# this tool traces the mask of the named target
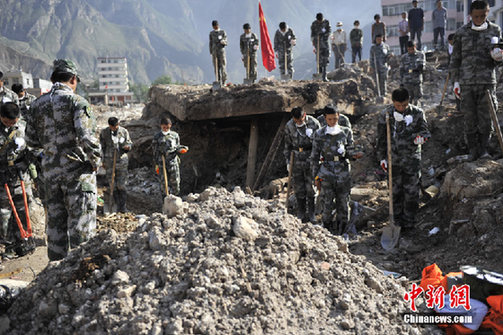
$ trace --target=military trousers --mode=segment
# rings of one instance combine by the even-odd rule
[[[170,194],[177,195],[180,193],[180,175],[179,164],[175,158],[175,162],[171,162],[166,164],[166,171],[168,179],[168,187]],[[160,170],[159,176],[161,191],[162,194],[166,194],[164,178],[164,174],[162,170]],[[162,164],[160,165],[160,169],[162,169]]]
[[[322,222],[330,229],[333,223],[333,211],[336,210],[336,220],[339,226],[338,232],[336,229],[332,229],[332,233],[344,233],[349,221],[350,215],[349,205],[351,186],[351,181],[349,169],[336,170],[331,171],[322,166],[319,173],[322,180],[321,185],[321,191],[320,196],[324,205],[322,215]],[[347,163],[339,163],[339,165],[345,164]]]
[[[339,68],[340,67],[345,63],[344,59],[347,46],[346,44],[334,44],[332,45],[335,58],[335,69]]]
[[[118,201],[122,203],[116,203],[120,211],[126,204],[121,201],[122,199],[125,203],[127,191],[128,171],[128,161],[126,160],[124,161],[117,161],[116,166],[114,180],[114,191],[113,189],[114,199],[120,200]],[[104,194],[104,200],[106,207],[111,203],[110,198],[111,192],[111,188],[113,169],[113,160],[108,162],[108,159],[105,163],[106,169],[106,174],[107,186],[106,191]],[[111,211],[112,207],[107,210]]]
[[[222,48],[221,50],[217,50],[213,56],[212,55],[212,60],[215,72],[217,76],[215,80],[220,82],[223,86],[227,80],[226,63],[226,58],[225,49]]]
[[[74,248],[88,240],[95,235],[96,226],[97,193],[96,176],[94,173],[85,173],[75,175],[73,179],[66,178],[62,181],[47,183],[47,210],[48,214],[47,227],[48,256],[50,261],[62,259],[67,255],[69,248]]]
[[[281,75],[289,74],[291,79],[293,75],[292,53],[291,50],[290,51],[284,52],[285,51],[279,52],[278,57],[279,68]],[[286,62],[285,64],[285,60],[286,58]]]
[[[393,195],[393,203],[394,217],[397,224],[403,227],[411,227],[415,225],[417,212],[419,207],[420,181],[420,170],[415,171],[409,168],[404,167],[394,163],[392,171]]]
[[[378,85],[376,82],[376,86],[379,85],[379,92],[381,96],[385,96],[387,92],[386,87],[388,73],[387,69],[383,70],[378,71],[377,75],[378,77]],[[376,76],[376,74],[373,75]]]
[[[405,83],[404,86],[407,90],[409,93],[409,100],[413,105],[417,105],[420,98],[423,96],[422,83]]]
[[[329,64],[330,50],[328,46],[320,46],[319,55],[319,66],[318,73],[323,73],[323,71],[324,67],[326,72],[326,66]],[[318,50],[316,47],[316,51],[318,52]]]
[[[468,143],[473,143],[473,145],[478,145],[482,141],[488,141],[493,127],[492,120],[490,114],[490,108],[486,93],[486,90],[489,89],[496,109],[498,108],[494,85],[461,85],[461,110],[464,115],[464,130]]]
[[[246,70],[247,70],[248,78],[252,80],[256,80],[257,78],[257,56],[256,52],[250,52],[249,56],[249,58],[247,54],[243,54],[243,63]]]
[[[292,173],[293,187],[294,191],[297,201],[306,201],[307,198],[314,198],[315,193],[310,168],[309,161],[295,161],[292,169]]]

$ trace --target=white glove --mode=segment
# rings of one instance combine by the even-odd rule
[[[313,130],[310,128],[306,128],[306,135],[307,137],[311,137],[312,133],[313,135]]]
[[[410,125],[412,123],[413,119],[412,115],[406,115],[404,119],[404,120],[406,124],[406,126]]]
[[[454,84],[454,88],[453,90],[455,95],[457,99],[461,99],[460,92],[461,92],[460,90],[460,86],[459,82],[455,82]]]
[[[292,39],[294,40],[291,40],[291,45],[294,46],[296,45],[296,39]]]
[[[287,166],[287,170],[289,173],[290,169],[290,165],[288,162]]]
[[[503,54],[501,49],[497,47],[492,50],[491,50],[490,54],[493,59],[494,60],[499,62],[503,60]]]
[[[397,122],[400,122],[404,120],[403,114],[400,113],[395,111],[393,114],[394,117]]]
[[[254,45],[253,48],[254,50],[258,50],[259,46],[258,48],[258,45]]]
[[[388,167],[387,160],[384,160],[384,159],[380,161],[380,165],[382,169],[386,172]]]
[[[341,144],[337,150],[337,151],[340,155],[344,155],[345,152],[345,148],[343,144]]]
[[[244,61],[244,55],[242,55],[241,59]]]
[[[226,41],[224,40],[220,40],[220,42],[222,45],[226,45]]]
[[[313,47],[313,53],[316,54],[316,49],[317,48]]]
[[[25,144],[26,143],[23,137],[17,137],[14,142],[17,146],[17,148],[18,150],[22,149],[22,148]]]
[[[419,135],[414,139],[414,144],[417,145],[421,145],[425,143],[426,142],[426,138],[423,137]]]
[[[121,137],[119,141],[120,144],[121,142],[121,144],[125,142],[125,138]]]

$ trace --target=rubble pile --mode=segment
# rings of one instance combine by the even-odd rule
[[[247,195],[237,187],[231,193],[222,188],[210,187],[200,194],[189,194],[181,205],[180,214],[170,218],[160,213],[141,219],[136,232],[118,235],[114,230],[105,231],[75,250],[63,261],[51,263],[21,295],[9,310],[10,334],[70,333],[89,334],[330,334],[379,334],[385,332],[405,334],[435,333],[435,327],[420,329],[402,322],[401,313],[408,309],[403,299],[405,291],[398,281],[386,276],[363,257],[350,254],[346,243],[319,226],[304,224],[292,216],[275,200],[269,202]]]

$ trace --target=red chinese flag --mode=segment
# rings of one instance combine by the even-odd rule
[[[269,35],[264,14],[262,8],[260,1],[259,3],[259,18],[261,41],[261,47],[263,63],[264,67],[270,72],[276,68],[275,58],[275,54]]]

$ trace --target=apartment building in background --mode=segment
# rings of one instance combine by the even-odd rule
[[[387,31],[387,42],[395,54],[400,54],[398,24],[402,20],[401,15],[402,12],[408,12],[412,7],[412,1],[398,0],[381,0],[382,14],[382,21],[386,23]],[[448,35],[454,32],[469,20],[469,8],[472,0],[443,0],[443,5],[447,10],[447,28],[445,34],[445,43]],[[429,50],[433,48],[433,38],[432,13],[436,6],[437,0],[418,0],[418,7],[423,9],[425,16],[424,30],[421,37],[423,50],[425,47]],[[502,26],[503,22],[503,0],[490,0],[489,3],[491,8],[489,19],[494,22]]]
[[[99,91],[89,93],[89,97],[92,103],[101,103],[119,105],[130,103],[133,99],[133,93],[129,91],[128,70],[126,57],[97,57],[97,69],[98,75]]]

